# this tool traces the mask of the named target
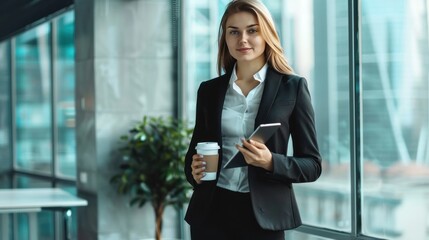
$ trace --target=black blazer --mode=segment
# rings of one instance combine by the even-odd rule
[[[282,126],[265,145],[272,151],[273,161],[273,172],[269,172],[261,168],[252,166],[248,166],[248,177],[252,206],[257,221],[263,229],[272,230],[284,230],[299,227],[301,221],[294,193],[292,183],[308,182],[315,181],[321,175],[321,158],[317,144],[313,110],[306,80],[299,76],[282,74],[269,67],[267,71],[263,93],[255,123],[255,128],[262,123],[280,122]],[[202,83],[199,88],[197,97],[196,120],[194,131],[186,157],[185,172],[187,179],[195,188],[186,213],[185,220],[191,225],[203,222],[211,205],[217,181],[204,181],[200,184],[196,183],[191,173],[192,155],[196,153],[195,147],[198,142],[212,141],[217,142],[222,146],[221,125],[221,117],[223,105],[230,77],[230,73]],[[293,156],[286,156],[290,136],[292,136],[293,144]],[[219,164],[218,177],[221,165]]]

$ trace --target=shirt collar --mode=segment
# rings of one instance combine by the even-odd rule
[[[266,77],[268,66],[268,65],[266,62],[263,67],[257,72],[253,75],[254,79],[262,83],[264,82]],[[236,63],[235,65],[232,72],[230,79],[230,84],[234,83],[237,79],[238,78],[236,72]]]

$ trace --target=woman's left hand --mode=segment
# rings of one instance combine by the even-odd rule
[[[248,140],[242,139],[242,142],[243,146],[236,144],[237,149],[242,153],[247,164],[263,168],[269,171],[272,171],[273,167],[272,159],[272,155],[270,151],[266,146],[265,144],[252,140]]]

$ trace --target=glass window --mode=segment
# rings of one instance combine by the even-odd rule
[[[362,205],[363,230],[364,234],[390,239],[429,239],[429,206],[428,201],[429,183],[429,133],[428,129],[429,117],[429,57],[428,9],[426,1],[402,0],[381,0],[377,1],[363,0],[362,5],[362,106],[363,177],[362,188],[363,200]]]
[[[74,11],[69,11],[49,22],[21,34],[15,38],[16,46],[14,50],[16,63],[15,71],[16,75],[16,111],[16,168],[63,177],[75,178],[76,170],[75,109],[74,93],[75,89],[74,46]],[[52,172],[54,161],[56,169]]]
[[[15,74],[16,76],[16,130],[16,164],[18,168],[46,173],[51,173],[52,159],[52,124],[51,83],[51,30],[50,25],[46,23],[19,35],[15,38],[16,44],[15,54],[16,64]]]
[[[283,38],[286,54],[291,53],[290,61],[297,73],[307,78],[315,110],[316,124],[319,147],[323,161],[323,168],[322,175],[315,183],[301,184],[295,184],[298,202],[304,223],[311,225],[345,231],[351,231],[350,152],[349,80],[348,51],[348,8],[347,1],[308,1],[284,1],[284,11],[283,30],[285,34]]]
[[[229,1],[228,0],[216,1],[193,1],[187,0],[183,2],[185,14],[181,15],[184,17],[183,23],[184,27],[183,42],[185,51],[183,51],[183,77],[185,85],[184,87],[186,100],[183,106],[186,117],[191,122],[195,120],[196,94],[200,83],[213,77],[217,76],[216,70],[217,46],[217,36],[218,26],[223,9]]]
[[[350,231],[351,227],[350,170],[350,145],[349,92],[348,41],[348,8],[347,1],[338,0],[334,1],[292,0],[269,0],[264,2],[272,14],[285,49],[286,55],[297,74],[301,75],[307,78],[312,96],[315,110],[320,151],[323,158],[323,175],[317,182],[308,184],[295,184],[297,198],[304,223],[321,227],[327,227],[339,230]],[[184,14],[184,46],[186,50],[183,57],[185,69],[184,74],[185,89],[186,93],[185,114],[188,119],[194,120],[197,88],[201,82],[217,76],[216,69],[217,45],[218,24],[228,1],[221,1],[199,2],[201,1],[184,1],[186,14]]]
[[[0,43],[0,163],[0,188],[48,188],[60,184],[53,184],[60,178],[75,178],[76,172],[75,112],[74,99],[75,83],[74,54],[74,11],[69,11],[52,20],[16,36],[10,40]],[[36,223],[37,239],[51,239],[61,235],[63,228],[61,216],[50,211],[43,211],[35,214],[10,214],[0,218],[0,225],[5,227],[8,223],[11,229],[9,232],[10,238],[23,239],[29,239],[30,223]],[[16,175],[12,178],[10,174],[1,174],[5,171],[14,169],[32,173],[30,174],[50,176],[46,179],[35,178],[20,174]],[[77,236],[77,224],[76,219],[72,218],[72,235],[74,240]],[[67,191],[76,193],[75,186],[62,185]],[[12,124],[11,111],[14,107],[16,125]],[[11,143],[11,129],[16,133],[16,141]],[[15,149],[16,161],[13,167],[12,160],[12,149]],[[11,66],[15,81],[12,87]],[[10,99],[16,99],[14,106]],[[76,214],[76,210],[72,209],[72,215]],[[55,172],[52,171],[52,166],[56,166]],[[0,238],[9,234],[0,234]]]
[[[10,128],[11,120],[11,111],[10,103],[11,105],[10,90],[11,75],[10,72],[10,46],[9,41],[5,41],[0,43],[0,159],[2,163],[0,166],[0,173],[11,170],[12,166],[12,162],[11,149],[12,147],[10,142],[11,138],[11,126]]]
[[[55,46],[57,50],[53,60],[55,68],[55,76],[54,74],[56,96],[55,102],[56,126],[58,135],[57,144],[57,150],[56,154],[58,163],[58,171],[60,175],[75,177],[76,173],[76,151],[75,128],[75,101],[74,97],[75,83],[75,76],[74,59],[75,55],[74,40],[74,12],[71,11],[62,15],[57,19],[55,20],[57,32],[55,32],[56,44]]]

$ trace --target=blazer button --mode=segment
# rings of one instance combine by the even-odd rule
[[[262,209],[260,206],[259,211],[260,213],[264,213],[263,207]]]

